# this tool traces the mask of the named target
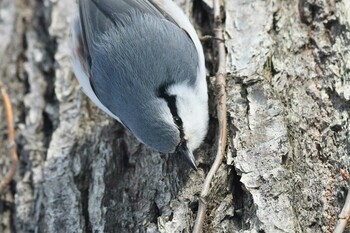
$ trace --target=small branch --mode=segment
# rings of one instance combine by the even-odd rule
[[[2,180],[1,179],[0,186],[0,193],[2,193],[12,180],[14,176],[18,166],[18,158],[16,148],[15,139],[15,135],[13,119],[13,115],[12,108],[9,95],[8,95],[2,82],[0,80],[0,89],[6,113],[7,122],[8,130],[8,143],[9,141],[8,148],[12,163],[10,170],[8,172]]]
[[[219,41],[224,42],[224,40],[219,38],[214,37],[214,36],[209,35],[205,35],[203,36],[202,36],[198,39],[201,39],[199,40],[203,42],[211,40],[221,40]]]
[[[333,233],[340,233],[344,232],[345,229],[348,222],[350,218],[350,187],[349,185],[347,196],[345,203],[341,212],[338,218],[338,221]],[[340,172],[343,178],[344,179],[349,181],[349,175],[342,169],[340,169]],[[350,182],[349,184],[350,185]]]
[[[218,69],[216,76],[217,100],[217,112],[219,125],[218,140],[218,145],[216,157],[214,162],[208,174],[207,175],[202,188],[197,215],[193,230],[193,233],[198,233],[202,232],[202,228],[205,218],[206,213],[207,203],[206,199],[209,193],[210,189],[210,185],[213,178],[215,174],[219,168],[224,158],[227,141],[227,118],[226,95],[226,54],[224,40],[224,32],[220,10],[221,7],[220,0],[213,0],[214,12],[215,33],[217,53]]]

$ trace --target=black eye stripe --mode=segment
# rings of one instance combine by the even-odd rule
[[[158,92],[158,96],[162,98],[166,101],[169,108],[173,117],[174,122],[177,126],[179,128],[180,134],[180,138],[183,139],[184,137],[183,124],[182,120],[179,116],[177,112],[176,101],[176,96],[174,95],[169,95],[166,91],[166,90],[169,85],[169,84],[167,85],[163,85],[159,88]]]

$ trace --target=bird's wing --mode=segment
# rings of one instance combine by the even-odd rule
[[[95,44],[97,39],[111,27],[115,27],[118,22],[122,24],[126,22],[119,22],[120,15],[127,14],[131,10],[137,9],[142,12],[151,14],[163,18],[162,14],[147,1],[141,0],[79,0],[79,15],[75,20],[73,27],[72,40],[73,68],[81,86],[86,95],[101,109],[114,118],[123,124],[120,119],[107,108],[100,100],[97,96],[92,85],[91,68],[92,63],[91,59],[90,52]]]
[[[83,91],[99,108],[118,121],[123,124],[118,117],[114,114],[107,108],[101,102],[96,95],[91,84],[91,78],[90,80],[91,74],[90,65],[88,64],[87,57],[87,50],[84,48],[83,37],[80,25],[80,21],[78,16],[73,23],[71,48],[72,52],[72,66],[77,79],[78,79]]]
[[[194,43],[197,49],[201,51],[202,49],[201,45],[195,30],[190,22],[188,18],[180,8],[171,0],[149,0],[149,1],[166,19],[175,23],[188,34],[191,39]]]
[[[195,30],[185,14],[183,12],[173,1],[169,0],[79,0],[79,11],[81,19],[81,25],[84,43],[87,50],[94,44],[95,39],[109,28],[118,23],[124,24],[126,20],[120,21],[120,15],[127,14],[132,10],[138,11],[142,13],[145,13],[165,19],[175,24],[187,33],[195,45],[198,51],[203,51]]]
[[[76,22],[76,35],[73,35],[73,50],[73,56],[79,59],[80,63],[75,61],[73,65],[76,74],[80,74],[78,78],[86,94],[103,110],[116,119],[121,121],[102,104],[94,90],[91,73],[92,64],[91,55],[95,45],[103,34],[111,28],[116,27],[123,27],[127,23],[132,23],[132,21],[126,21],[124,16],[131,16],[130,11],[136,11],[142,14],[148,14],[171,22],[176,25],[181,29],[185,31],[194,44],[198,52],[200,76],[205,76],[204,58],[200,42],[193,27],[186,16],[178,6],[170,0],[79,0],[79,17]]]
[[[202,46],[200,41],[194,28],[190,22],[188,18],[180,8],[171,0],[149,0],[153,5],[153,6],[159,10],[164,17],[171,21],[176,23],[181,29],[185,31],[190,38],[194,44],[197,51],[199,63],[198,66],[198,84],[202,89],[206,89],[206,82],[205,78],[206,74],[205,67],[205,60]]]
[[[161,18],[165,18],[149,1],[145,0],[79,0],[79,12],[81,21],[81,25],[84,43],[88,51],[91,47],[96,41],[97,36],[98,37],[111,27],[115,27],[118,23],[122,25],[126,23],[124,19],[120,21],[122,15],[130,14],[130,11],[139,11],[142,13],[146,13],[157,16]]]

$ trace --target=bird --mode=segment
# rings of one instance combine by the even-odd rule
[[[208,95],[204,55],[202,46],[194,28],[190,21],[180,7],[170,0],[79,0],[77,13],[72,26],[72,39],[71,43],[73,71],[84,93],[103,111],[118,121],[132,132],[140,142],[161,153],[173,154],[187,161],[192,168],[197,170],[193,151],[200,146],[206,135],[208,128],[209,115],[208,110]]]

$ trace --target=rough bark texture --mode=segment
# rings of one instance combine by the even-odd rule
[[[226,160],[213,181],[204,232],[332,232],[349,187],[342,179],[339,169],[350,172],[349,142],[350,78],[350,4],[348,0],[248,0],[226,0],[224,10],[227,53],[229,128],[229,143]],[[1,0],[0,5],[0,62],[1,80],[6,84],[14,108],[20,168],[8,190],[0,196],[0,232],[190,232],[198,207],[198,198],[203,180],[214,158],[216,143],[215,135],[216,123],[214,101],[215,91],[209,79],[211,118],[210,130],[205,141],[196,154],[199,171],[195,172],[174,156],[162,155],[143,146],[122,126],[97,109],[81,92],[70,66],[70,50],[69,46],[70,26],[76,6],[75,0]],[[200,34],[210,34],[211,10],[211,0],[177,1],[194,21]],[[5,174],[9,166],[6,147],[6,129],[4,109],[0,103],[0,177]],[[211,78],[215,72],[215,57],[210,42],[205,42],[208,72]]]

